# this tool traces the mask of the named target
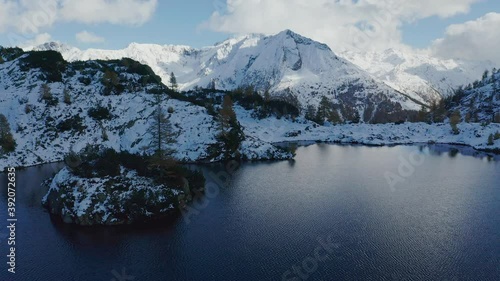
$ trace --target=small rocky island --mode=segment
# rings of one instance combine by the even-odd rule
[[[95,146],[89,146],[79,154],[71,153],[66,159],[66,167],[44,183],[49,189],[42,201],[43,206],[52,214],[59,217],[66,223],[71,223],[84,226],[101,225],[119,225],[143,223],[164,218],[179,209],[182,205],[191,200],[193,193],[203,192],[205,180],[200,172],[192,171],[177,164],[172,160],[155,159],[155,157],[147,157],[125,153],[118,153],[111,149]]]

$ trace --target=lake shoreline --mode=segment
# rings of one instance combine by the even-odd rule
[[[324,144],[347,145],[356,145],[370,147],[386,147],[409,146],[434,145],[461,146],[459,147],[470,148],[478,152],[489,153],[496,155],[500,155],[500,148],[493,148],[491,149],[479,147],[464,143],[454,142],[405,142],[383,143],[375,143],[359,141],[321,140],[316,140],[299,139],[295,140],[283,141],[271,143],[278,147],[286,147],[291,144],[298,144],[298,146],[307,146],[315,144]],[[65,163],[63,159],[57,161],[41,162],[24,166],[6,165],[0,168],[2,174],[9,167],[13,167],[17,170],[23,170],[29,168],[53,164],[58,164]],[[227,162],[232,159],[227,160],[209,161],[179,161],[179,164],[184,165],[208,165]],[[258,159],[238,160],[239,162],[248,163],[273,162],[280,161],[287,161],[294,160],[294,157],[287,159]]]

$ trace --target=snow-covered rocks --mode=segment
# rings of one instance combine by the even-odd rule
[[[278,147],[272,144],[251,136],[247,136],[247,138],[241,143],[239,151],[243,160],[255,161],[256,160],[291,160],[294,156],[293,154]]]
[[[136,172],[122,168],[119,176],[99,178],[83,178],[75,175],[68,168],[64,168],[49,182],[49,190],[42,202],[51,214],[61,217],[64,222],[86,226],[97,225],[115,225],[139,223],[161,218],[171,213],[185,196],[183,191],[156,184],[149,178],[138,176]]]

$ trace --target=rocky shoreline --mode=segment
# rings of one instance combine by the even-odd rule
[[[43,206],[52,214],[61,218],[63,222],[85,226],[100,225],[125,225],[146,222],[169,214],[178,208],[179,204],[190,199],[189,183],[181,190],[154,183],[152,179],[140,176],[134,171],[122,168],[118,176],[99,178],[82,178],[72,173],[66,166],[52,179],[45,183],[50,188],[42,201]]]

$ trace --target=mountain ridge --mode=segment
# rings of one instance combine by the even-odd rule
[[[309,106],[318,107],[323,97],[336,106],[338,110],[349,111],[345,115],[359,116],[367,122],[373,119],[377,112],[381,103],[386,103],[382,109],[403,116],[405,110],[418,110],[420,105],[417,99],[399,92],[379,81],[372,75],[334,53],[327,45],[300,35],[290,30],[286,30],[274,35],[250,34],[229,39],[213,46],[197,49],[186,46],[143,44],[133,43],[123,50],[106,50],[90,49],[85,51],[59,44],[47,44],[39,46],[34,50],[45,50],[50,49],[58,51],[69,61],[96,59],[117,59],[128,57],[150,66],[168,86],[170,74],[174,73],[180,90],[191,90],[197,88],[210,88],[220,90],[230,90],[251,87],[262,94],[268,92],[275,98],[294,100],[303,110]]]
[[[484,70],[493,68],[493,63],[488,61],[482,62],[475,62],[456,59],[440,59],[432,56],[421,50],[402,50],[390,49],[380,52],[368,52],[364,53],[349,51],[343,51],[335,54],[328,45],[313,40],[287,29],[277,34],[268,36],[256,33],[235,36],[210,46],[195,48],[184,45],[167,45],[131,43],[125,48],[117,50],[90,49],[82,50],[64,44],[52,42],[29,48],[36,50],[55,50],[61,52],[67,61],[101,59],[118,59],[122,57],[130,57],[143,63],[150,65],[153,69],[164,81],[168,81],[170,73],[176,74],[181,91],[198,87],[205,88],[214,84],[224,90],[231,88],[248,86],[243,84],[253,82],[258,90],[264,92],[267,86],[272,92],[283,90],[286,86],[273,89],[261,81],[256,81],[237,79],[231,82],[227,73],[222,77],[218,77],[215,67],[228,62],[228,56],[237,49],[243,49],[251,47],[259,42],[271,38],[275,38],[283,43],[282,47],[286,47],[286,39],[291,38],[288,44],[293,42],[297,45],[313,45],[316,49],[331,52],[333,57],[338,58],[352,64],[373,77],[377,82],[381,82],[413,99],[419,103],[430,104],[452,94],[459,86],[473,82]],[[233,68],[228,71],[237,71],[251,64],[257,55],[253,54],[244,64],[240,64],[239,69]],[[271,58],[267,68],[273,73],[272,64],[280,62]],[[290,65],[297,70],[303,61],[297,59],[295,64]],[[288,57],[292,59],[295,54],[291,52]],[[290,84],[289,80],[282,84]],[[313,103],[317,105],[318,99]]]
[[[407,51],[392,49],[388,49],[381,52],[369,52],[363,53],[348,51],[343,52],[340,55],[362,68],[390,86],[402,92],[411,93],[420,101],[430,104],[435,101],[453,94],[458,87],[471,83],[481,76],[486,69],[490,70],[495,66],[493,62],[489,61],[482,61],[478,62],[456,59],[442,59],[431,56],[424,51]]]

